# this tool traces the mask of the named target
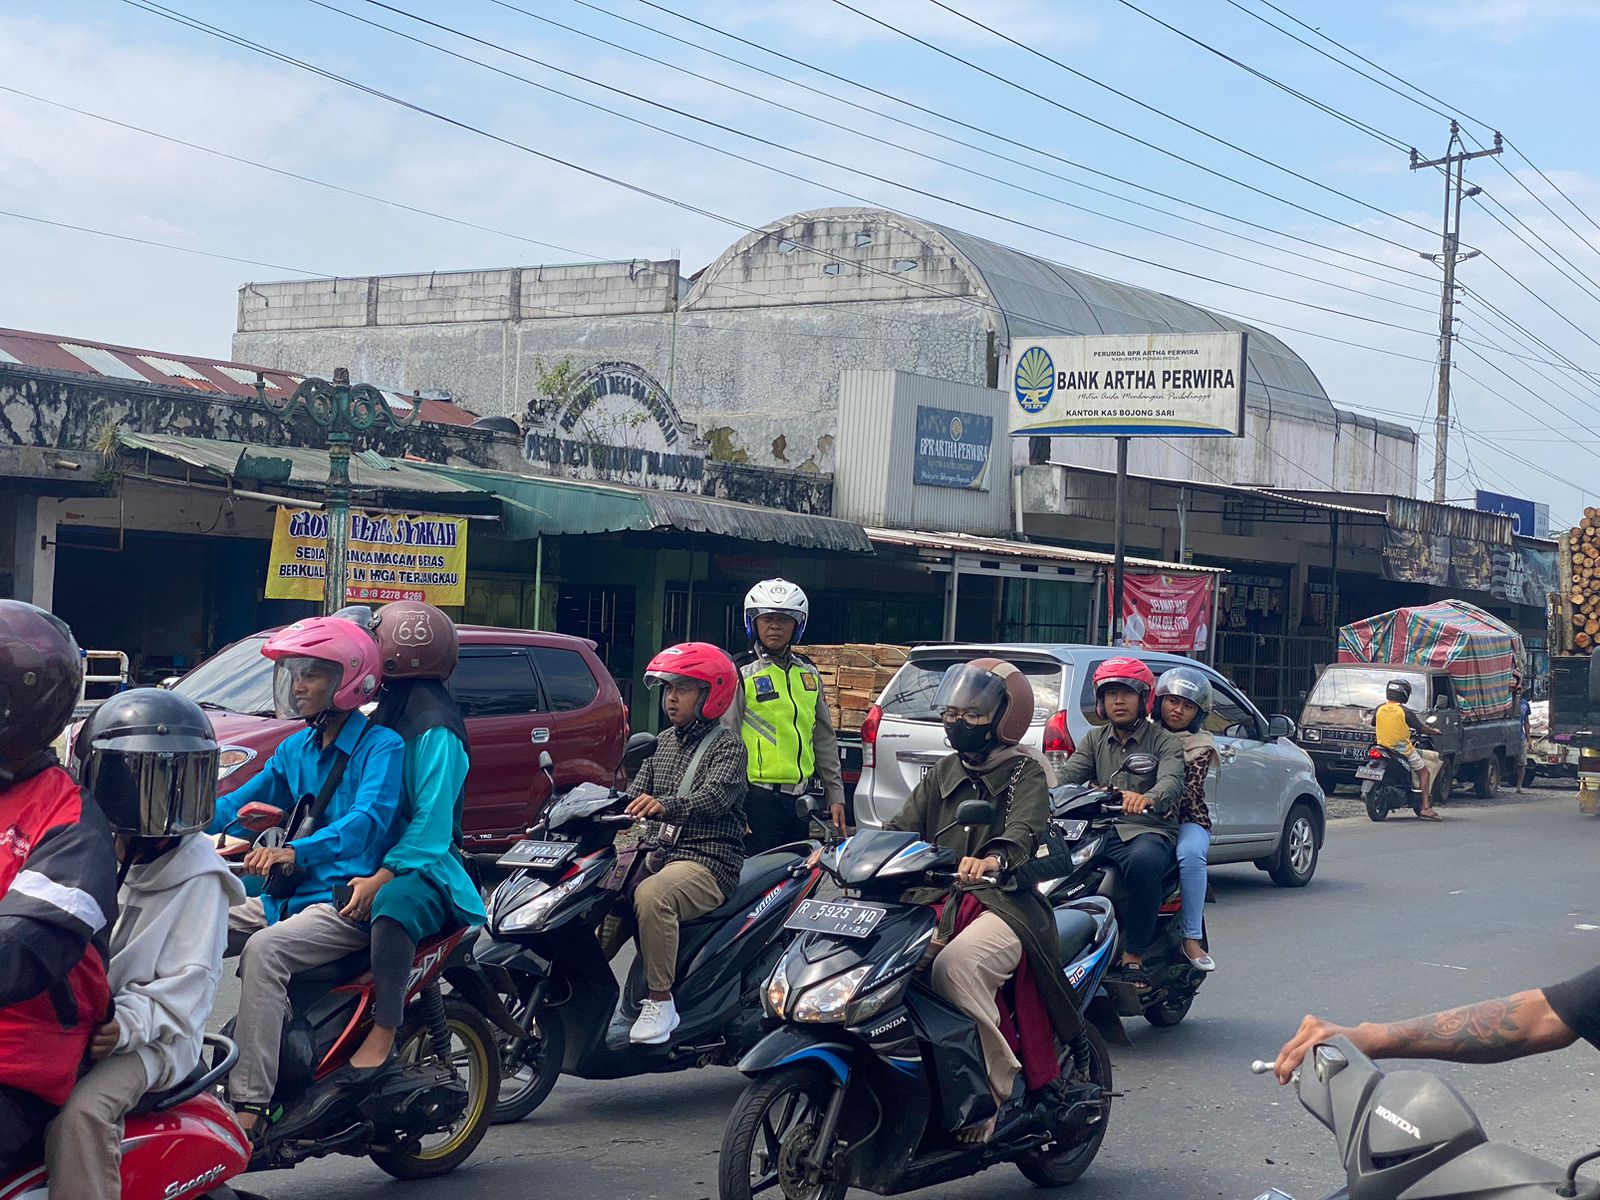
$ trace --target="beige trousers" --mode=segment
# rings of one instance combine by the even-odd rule
[[[1009,1098],[1021,1065],[1001,1032],[995,993],[1017,972],[1024,952],[1018,937],[998,915],[985,911],[962,930],[935,958],[930,972],[933,991],[972,1018],[976,1025],[991,1088],[1002,1102]]]
[[[334,960],[370,944],[369,928],[341,917],[331,904],[316,904],[267,927],[260,899],[254,898],[229,910],[230,945],[239,934],[246,935],[241,955],[241,990],[234,1036],[240,1055],[227,1080],[230,1099],[236,1104],[264,1105],[271,1101],[277,1084],[279,1047],[288,1013],[287,986],[292,975]]]
[[[50,1200],[118,1200],[121,1194],[120,1164],[124,1117],[140,1100],[148,1088],[148,1071],[136,1053],[115,1053],[99,1061],[78,1081],[64,1106],[50,1124],[46,1134],[45,1148]]]
[[[635,914],[638,922],[640,950],[647,988],[653,992],[670,992],[674,983],[680,924],[713,911],[723,902],[723,894],[710,870],[699,863],[681,860],[669,862],[638,885],[634,897]]]

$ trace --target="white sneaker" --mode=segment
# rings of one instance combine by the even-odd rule
[[[633,1044],[658,1045],[666,1043],[675,1029],[679,1026],[681,1020],[672,999],[659,1002],[647,998],[642,1001],[640,1014],[630,1031],[630,1040]]]

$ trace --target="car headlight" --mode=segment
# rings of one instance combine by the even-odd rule
[[[873,964],[866,964],[812,986],[802,993],[792,1009],[791,1019],[798,1022],[843,1023],[856,991],[873,968]]]
[[[1104,841],[1104,837],[1099,837],[1086,842],[1071,854],[1071,863],[1074,870],[1083,867],[1100,849]]]
[[[253,761],[258,756],[256,751],[246,747],[230,745],[219,748],[217,778],[219,782],[227,777],[241,767]]]
[[[500,931],[521,930],[541,923],[560,902],[574,892],[585,878],[580,874],[548,889],[515,909],[497,922]]]
[[[1322,739],[1322,731],[1314,728],[1308,728],[1301,731],[1303,739],[1308,742],[1320,742]]]

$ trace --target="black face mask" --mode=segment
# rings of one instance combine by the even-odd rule
[[[994,725],[973,726],[964,721],[942,723],[945,733],[952,748],[963,755],[976,756],[982,754],[993,744]]]

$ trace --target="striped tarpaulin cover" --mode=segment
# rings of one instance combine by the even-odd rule
[[[1423,606],[1395,609],[1343,627],[1339,634],[1338,661],[1369,663],[1394,662],[1446,668],[1452,676],[1463,716],[1478,719],[1507,715],[1513,711],[1512,685],[1526,661],[1521,636],[1494,616],[1464,601],[1448,600]]]

